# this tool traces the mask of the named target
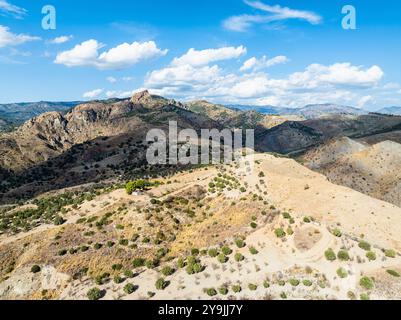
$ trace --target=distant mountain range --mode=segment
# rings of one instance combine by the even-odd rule
[[[308,105],[304,107],[300,108],[285,108],[270,106],[256,106],[238,105],[234,105],[228,106],[233,109],[245,111],[252,110],[265,114],[276,115],[294,115],[301,116],[307,119],[311,119],[320,118],[325,116],[334,114],[355,115],[360,115],[367,114],[368,112],[354,107],[331,104],[316,104],[312,105]]]
[[[401,115],[401,107],[393,106],[391,107],[389,107],[383,108],[377,111],[378,113],[385,114],[397,115]]]

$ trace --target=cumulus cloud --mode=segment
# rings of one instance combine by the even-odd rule
[[[73,36],[71,35],[67,36],[60,36],[53,39],[49,41],[49,43],[54,44],[62,44],[67,42],[73,39]]]
[[[328,66],[317,64],[310,65],[304,70],[300,72],[295,72],[285,77],[279,78],[273,78],[264,72],[254,71],[255,63],[247,63],[248,68],[254,72],[247,73],[234,73],[226,72],[216,65],[196,67],[190,65],[176,66],[171,66],[149,73],[145,81],[145,87],[156,90],[158,94],[181,98],[208,99],[224,103],[273,104],[282,106],[299,107],[307,104],[332,102],[333,103],[344,103],[365,106],[369,101],[366,97],[366,89],[375,89],[382,78],[384,74],[380,67],[376,66],[369,67],[355,66],[349,63],[336,63]],[[261,59],[264,68],[268,59]]]
[[[18,19],[22,19],[27,13],[27,10],[23,8],[17,6],[10,3],[6,0],[0,0],[0,12],[1,12],[6,15],[10,15]]]
[[[22,44],[31,41],[41,40],[40,39],[39,37],[31,36],[23,34],[16,34],[12,33],[8,27],[1,25],[0,26],[0,48],[10,46],[14,46]]]
[[[174,59],[172,63],[173,66],[180,66],[184,65],[197,66],[204,66],[209,64],[209,63],[237,58],[247,53],[247,49],[241,45],[237,47],[226,47],[214,49],[196,50],[193,48],[189,49],[187,53],[180,57]]]
[[[223,22],[223,26],[227,29],[232,31],[243,32],[247,30],[254,24],[260,24],[267,23],[284,20],[295,19],[306,21],[313,25],[321,23],[322,19],[319,15],[313,12],[300,10],[291,9],[287,7],[283,7],[279,5],[272,6],[263,3],[259,1],[249,1],[245,0],[244,2],[249,6],[260,11],[264,11],[264,14],[250,15],[252,14],[244,14],[230,17]]]
[[[86,92],[83,94],[83,98],[88,99],[93,99],[99,96],[103,93],[104,89],[94,89],[94,90]]]
[[[270,59],[269,59],[265,56],[264,56],[260,59],[253,57],[244,62],[244,63],[240,69],[240,71],[246,71],[251,70],[255,71],[260,70],[271,67],[278,64],[284,64],[288,62],[290,60],[285,56],[280,55],[282,56],[277,56]]]
[[[107,51],[99,53],[99,50],[105,46],[94,39],[91,39],[75,46],[73,49],[59,53],[56,58],[55,63],[65,65],[69,67],[90,66],[102,69],[122,69],[136,64],[142,61],[153,58],[162,56],[167,54],[168,50],[163,50],[159,49],[154,41],[143,42],[124,43],[117,46]]]

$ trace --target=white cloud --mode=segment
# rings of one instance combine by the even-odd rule
[[[370,95],[366,96],[362,96],[364,97],[360,98],[357,104],[358,107],[361,108],[365,107],[366,104],[372,101],[373,101],[373,97]]]
[[[265,56],[264,56],[260,59],[253,57],[244,62],[243,66],[240,69],[240,71],[246,71],[251,70],[255,71],[260,70],[271,67],[278,64],[284,64],[288,62],[290,60],[285,56],[280,55],[282,56],[277,56],[273,58],[269,59]]]
[[[207,65],[212,62],[234,59],[246,54],[247,50],[244,46],[239,46],[237,47],[226,47],[214,49],[207,49],[198,51],[193,48],[189,49],[187,53],[180,57],[173,60],[172,65],[175,66],[181,66],[185,65],[196,66],[203,66]]]
[[[12,33],[8,27],[1,25],[0,26],[0,48],[10,46],[14,46],[22,44],[26,42],[40,40],[40,38],[23,34],[16,34]]]
[[[6,0],[0,0],[0,12],[10,15],[18,19],[22,19],[27,13],[27,10],[23,8],[17,6],[10,3]]]
[[[111,76],[110,76],[106,78],[107,81],[111,83],[116,83],[117,81],[117,79]]]
[[[377,90],[378,84],[382,78],[384,73],[378,66],[367,67],[354,66],[349,63],[338,63],[331,65],[312,64],[303,71],[293,73],[283,78],[273,78],[264,72],[236,73],[228,73],[217,66],[207,66],[197,67],[186,65],[176,67],[172,66],[149,73],[145,81],[144,86],[157,92],[157,94],[180,98],[207,99],[224,103],[267,104],[273,104],[283,106],[297,107],[309,104],[330,102],[342,104],[365,105],[369,103],[366,97],[366,90]],[[249,65],[252,69],[255,64]]]
[[[135,78],[133,77],[125,76],[127,77],[123,77],[122,80],[126,82],[127,82],[131,81]]]
[[[270,23],[270,22],[293,19],[303,20],[315,25],[321,23],[322,19],[319,15],[313,12],[308,11],[298,10],[291,9],[287,7],[282,7],[279,5],[271,6],[263,3],[259,1],[249,1],[245,0],[244,2],[251,7],[269,14],[263,14],[254,15],[246,14],[235,16],[230,17],[223,22],[223,25],[226,29],[239,32],[242,32],[247,30],[254,24]]]
[[[130,97],[137,91],[107,91],[106,94],[107,98],[119,98],[121,99]]]
[[[56,58],[55,63],[65,65],[69,67],[90,66],[102,69],[122,69],[133,65],[145,60],[166,55],[169,50],[162,50],[157,47],[156,43],[152,41],[140,43],[138,42],[133,42],[132,44],[124,43],[107,51],[105,51],[99,54],[99,51],[104,45],[95,40],[92,39],[75,46],[73,49],[59,53]]]
[[[209,84],[219,77],[220,72],[220,68],[216,65],[211,67],[207,66],[196,68],[190,65],[181,65],[183,66],[170,67],[154,71],[149,74],[145,82],[145,86],[150,87],[159,88],[165,86],[184,86],[205,85]]]
[[[49,43],[54,44],[62,44],[67,42],[71,40],[72,38],[73,40],[73,36],[71,35],[67,36],[60,36],[53,39],[49,41]]]
[[[83,98],[88,99],[93,99],[97,97],[102,94],[104,90],[102,89],[94,89],[94,90],[86,92],[83,94]]]

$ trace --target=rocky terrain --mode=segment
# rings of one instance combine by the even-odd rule
[[[385,141],[372,145],[363,144],[347,138],[332,141],[307,153],[302,159],[308,167],[324,174],[334,183],[347,186],[376,198],[389,202],[401,207],[401,186],[400,182],[401,154],[401,144],[390,141]]]
[[[400,145],[388,138],[401,131],[401,117],[376,114],[354,115],[343,113],[323,117],[266,115],[256,111],[239,111],[202,101],[183,103],[150,94],[145,90],[128,99],[115,99],[81,104],[67,112],[47,112],[34,117],[13,131],[0,134],[0,299],[327,299],[401,299],[401,242],[399,169],[401,164]],[[180,128],[192,128],[198,131],[202,128],[255,128],[256,153],[229,164],[198,166],[149,165],[144,157],[149,144],[144,140],[147,130],[157,128],[167,130],[169,120],[176,120]],[[301,154],[295,161],[287,156]]]

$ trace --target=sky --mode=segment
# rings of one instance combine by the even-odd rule
[[[0,103],[43,101],[71,101],[128,97],[140,90],[147,89],[152,93],[184,101],[198,99],[224,104],[271,105],[285,107],[301,107],[308,104],[329,103],[348,105],[372,111],[389,106],[401,106],[401,2],[394,0],[329,0],[285,0],[168,0],[117,0],[111,1],[79,0],[0,0]],[[345,5],[352,5],[355,10],[355,29],[343,29],[343,19],[350,17],[341,11]],[[52,5],[55,10],[55,20],[48,20],[42,10],[45,5]],[[45,22],[55,22],[55,29],[48,29],[41,23],[45,17]]]

